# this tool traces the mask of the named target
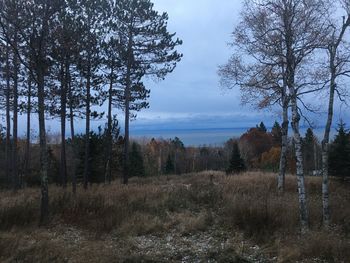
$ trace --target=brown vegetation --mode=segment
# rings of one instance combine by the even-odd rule
[[[256,173],[248,173],[238,176],[227,176],[217,172],[206,172],[198,174],[149,178],[133,178],[128,186],[115,183],[109,186],[94,186],[86,192],[79,188],[76,198],[70,192],[54,186],[50,187],[50,225],[44,228],[38,228],[40,196],[38,189],[26,189],[15,194],[9,191],[0,193],[0,262],[142,262],[176,262],[180,261],[191,262],[210,258],[215,262],[244,262],[243,257],[252,261],[262,258],[267,261],[290,262],[301,260],[310,261],[315,258],[327,261],[342,262],[350,258],[350,209],[348,205],[350,200],[349,185],[331,181],[333,219],[331,233],[321,230],[322,217],[321,186],[321,178],[310,178],[306,180],[309,199],[311,229],[309,235],[299,236],[298,202],[296,190],[296,177],[289,176],[286,182],[286,193],[279,195],[276,188],[276,176],[272,174]]]

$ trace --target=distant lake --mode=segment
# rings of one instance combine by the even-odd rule
[[[225,128],[193,129],[144,129],[146,130],[137,129],[131,130],[131,137],[136,139],[140,139],[144,138],[148,139],[155,138],[159,138],[168,139],[176,137],[180,138],[183,143],[187,146],[198,146],[203,145],[220,146],[224,144],[227,140],[234,137],[238,138],[250,128],[244,127],[242,128]],[[314,132],[320,139],[323,133],[323,128],[318,128],[313,130]],[[303,137],[307,129],[307,126],[300,129]],[[334,128],[333,130],[332,137],[334,133]],[[292,132],[290,129],[290,135]],[[268,128],[269,130],[272,128]]]

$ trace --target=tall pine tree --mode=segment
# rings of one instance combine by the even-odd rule
[[[160,79],[164,79],[167,74],[172,72],[182,57],[175,49],[177,46],[182,44],[182,40],[174,39],[175,34],[168,33],[167,27],[168,13],[159,13],[153,9],[153,3],[149,0],[121,0],[116,2],[115,11],[116,21],[115,19],[116,33],[120,41],[121,59],[121,77],[120,82],[122,85],[119,96],[122,100],[121,104],[125,114],[124,174],[124,184],[128,184],[129,168],[129,128],[130,116],[134,116],[131,111],[138,111],[148,106],[147,99],[149,95],[149,90],[143,85],[142,80],[145,76],[151,76]]]

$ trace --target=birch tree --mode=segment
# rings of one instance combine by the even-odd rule
[[[263,4],[257,1],[245,1],[241,17],[241,21],[234,31],[231,46],[235,48],[236,53],[231,57],[227,63],[219,68],[220,82],[221,86],[228,88],[240,87],[242,94],[242,103],[255,105],[259,109],[270,108],[279,105],[282,111],[282,135],[280,165],[278,180],[278,189],[283,193],[286,169],[286,160],[288,141],[288,128],[289,124],[288,111],[289,103],[290,99],[287,90],[285,75],[285,63],[282,36],[279,31],[272,30],[277,27],[278,23],[273,16],[267,14]]]
[[[245,1],[244,9],[241,23],[234,32],[234,46],[243,53],[234,54],[228,64],[219,69],[222,84],[227,87],[240,86],[247,99],[259,99],[258,106],[264,106],[276,103],[281,103],[283,111],[283,133],[279,181],[278,186],[283,190],[285,169],[285,154],[288,126],[288,107],[291,107],[291,123],[296,150],[298,193],[301,225],[304,232],[308,227],[308,212],[303,167],[301,140],[299,125],[302,113],[301,108],[307,105],[302,100],[303,95],[322,89],[324,83],[323,74],[315,68],[315,50],[322,45],[322,41],[328,32],[325,24],[326,6],[326,1],[304,0],[273,0],[257,1]]]
[[[337,93],[340,97],[342,93],[340,83],[343,78],[350,76],[350,46],[346,39],[346,34],[349,30],[350,24],[350,5],[349,1],[342,0],[338,2],[342,8],[344,15],[340,23],[334,19],[330,18],[330,23],[331,33],[327,39],[327,43],[326,50],[328,55],[329,85],[328,111],[324,134],[322,142],[322,175],[323,173],[322,190],[323,216],[323,223],[325,227],[328,227],[330,222],[329,193],[329,181],[328,170],[329,149],[330,131],[332,126],[333,118],[335,96]]]

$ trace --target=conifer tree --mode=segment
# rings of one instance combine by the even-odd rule
[[[245,170],[246,168],[244,162],[244,161],[241,157],[239,148],[237,142],[234,142],[232,146],[232,148],[231,157],[229,162],[229,166],[226,170],[226,173],[229,174],[236,174],[241,172]]]
[[[346,130],[345,125],[342,120],[338,127],[338,132],[330,148],[329,161],[329,173],[334,176],[343,178],[343,180],[346,176],[350,176],[350,143],[349,134]]]
[[[310,174],[311,172],[312,171],[317,169],[315,162],[317,162],[317,157],[315,157],[315,154],[317,154],[317,150],[315,146],[316,146],[317,139],[314,134],[311,128],[308,128],[305,137],[302,142],[304,159],[304,166],[305,172]]]
[[[167,27],[168,13],[159,13],[153,9],[153,3],[149,0],[121,0],[116,2],[115,11],[117,30],[115,33],[119,37],[121,53],[121,80],[122,88],[118,96],[123,100],[121,104],[125,114],[124,174],[123,183],[128,184],[129,168],[129,127],[130,117],[134,116],[133,112],[138,111],[144,108],[148,107],[147,99],[149,95],[149,91],[143,84],[142,79],[146,76],[151,76],[160,79],[164,79],[166,75],[174,70],[182,55],[175,50],[176,46],[181,45],[182,41],[178,39],[174,39],[175,34],[168,33]]]
[[[91,127],[91,117],[97,117],[97,114],[91,110],[92,104],[98,104],[99,93],[100,89],[100,76],[99,71],[101,64],[101,57],[100,53],[101,44],[101,40],[103,33],[103,22],[106,17],[106,9],[107,1],[101,1],[97,2],[93,0],[86,0],[82,2],[80,15],[78,19],[82,22],[82,32],[79,43],[81,52],[80,53],[78,67],[81,74],[84,78],[85,90],[85,116],[86,120],[85,133],[85,153],[84,176],[84,188],[87,189],[90,173],[90,139],[89,139]],[[94,97],[93,91],[97,92]]]
[[[258,125],[260,126],[257,125],[258,130],[264,133],[268,132],[267,131],[267,129],[264,123],[262,122]]]

